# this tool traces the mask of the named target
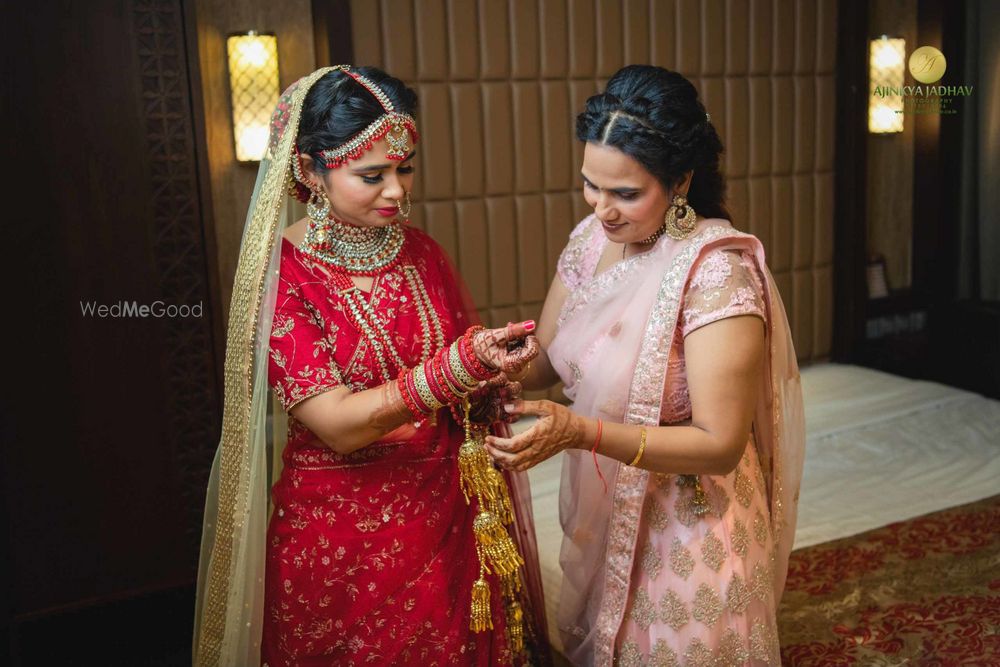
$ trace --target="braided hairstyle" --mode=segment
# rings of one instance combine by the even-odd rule
[[[605,92],[588,98],[584,112],[577,117],[576,136],[581,141],[614,147],[636,160],[668,190],[682,180],[685,172],[694,171],[687,199],[696,212],[705,217],[732,219],[725,205],[725,180],[720,170],[720,157],[724,149],[716,130],[708,119],[703,105],[693,84],[679,73],[651,65],[629,65],[619,70],[609,81]]]
[[[380,103],[366,88],[342,71],[335,70],[326,74],[313,85],[304,100],[297,139],[297,147],[301,155],[311,155],[315,169],[321,176],[328,171],[320,151],[336,148],[346,143],[385,113]],[[367,78],[379,87],[389,98],[397,112],[416,116],[417,94],[398,79],[375,67],[363,66],[350,68],[354,72]],[[308,201],[310,192],[304,184],[295,183],[295,197],[303,202]]]

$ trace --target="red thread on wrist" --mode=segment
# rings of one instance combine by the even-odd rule
[[[597,420],[597,434],[591,451],[595,468],[604,486],[605,495],[608,491],[608,486],[605,478],[598,464],[597,457],[597,449],[601,440],[603,428],[603,421],[600,419]]]

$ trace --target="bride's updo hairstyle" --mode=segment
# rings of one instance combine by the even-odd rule
[[[687,199],[699,216],[732,220],[724,202],[725,181],[719,167],[723,146],[692,83],[679,73],[651,65],[629,65],[618,71],[609,81],[605,92],[588,98],[584,112],[577,117],[576,136],[581,141],[614,147],[634,159],[661,182],[668,190],[678,183],[686,172],[694,171]]]
[[[372,123],[385,114],[385,110],[371,93],[362,85],[342,71],[335,70],[320,78],[311,88],[304,100],[297,141],[299,153],[311,155],[316,173],[323,174],[328,171],[320,151],[337,148],[348,142]],[[418,101],[417,94],[398,79],[371,65],[350,68],[374,83],[386,94],[396,111],[415,117]],[[309,190],[304,186],[298,183],[296,197],[305,203],[309,197]]]

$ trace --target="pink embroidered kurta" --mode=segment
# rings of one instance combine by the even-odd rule
[[[624,611],[614,641],[615,665],[713,665],[778,664],[772,561],[773,545],[767,491],[752,434],[738,467],[726,476],[699,476],[710,505],[709,513],[700,517],[693,512],[691,488],[679,486],[679,475],[651,474],[639,499],[641,511]],[[767,321],[763,282],[752,254],[736,250],[708,250],[694,266],[681,295],[671,341],[659,417],[660,425],[684,423],[691,418],[684,354],[684,338],[695,330],[728,317],[751,316]],[[649,258],[633,257],[597,276],[593,275],[608,240],[590,217],[577,227],[559,261],[558,274],[571,293],[559,321],[562,328],[570,311],[585,311],[589,299],[608,299],[619,279],[633,269],[626,262],[647,262],[634,271],[652,271]],[[563,345],[554,345],[549,354],[555,368],[570,371],[564,379],[574,397],[582,383],[602,381],[586,374],[597,363],[588,355],[607,354],[607,339],[620,335],[620,328],[631,324],[623,317],[609,327],[594,326],[594,343],[578,342],[572,348],[578,356],[566,359]],[[597,629],[577,626],[570,619],[560,629],[573,657],[587,664],[603,664],[588,647]],[[600,549],[600,541],[582,534],[568,535],[563,556],[577,549]],[[602,404],[597,412],[606,415],[620,414],[623,407],[614,402]],[[569,479],[564,471],[563,485],[580,475],[571,468]],[[607,585],[599,580],[582,587]],[[573,646],[580,646],[583,653],[572,654]]]
[[[460,489],[456,457],[463,435],[445,409],[434,422],[415,429],[410,424],[349,455],[337,455],[291,416],[282,476],[272,489],[274,511],[268,528],[262,661],[269,667],[353,665],[509,665],[512,660],[506,641],[503,596],[491,577],[494,631],[474,633],[469,630],[471,588],[480,571],[472,525],[475,508],[467,506]],[[384,383],[372,350],[345,313],[345,302],[326,266],[282,240],[278,294],[271,338],[269,383],[286,410],[308,398],[341,385],[357,391]],[[403,262],[375,278],[367,300],[407,366],[419,362],[423,343],[421,317],[403,269],[409,264],[417,268],[448,342],[464,332],[469,322],[454,277],[440,248],[425,233],[407,227]]]

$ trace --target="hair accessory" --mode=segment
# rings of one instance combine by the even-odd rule
[[[705,114],[706,121],[710,122],[711,120],[711,115],[708,113]]]
[[[374,142],[386,137],[390,148],[385,155],[388,159],[400,161],[406,159],[410,152],[409,139],[411,135],[414,142],[419,141],[414,118],[408,114],[396,112],[389,98],[382,89],[366,77],[351,71],[346,67],[342,70],[373,95],[382,107],[385,113],[348,141],[334,149],[325,149],[320,151],[327,169],[338,168],[350,160],[356,159],[369,150]]]
[[[696,224],[696,218],[694,210],[688,203],[684,195],[676,194],[665,215],[663,229],[670,237],[676,240],[684,240],[694,231]]]

